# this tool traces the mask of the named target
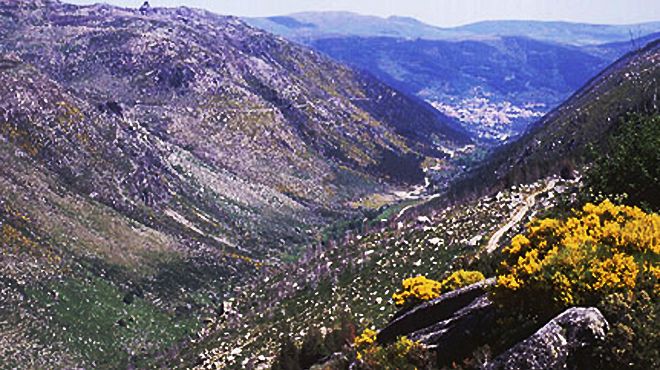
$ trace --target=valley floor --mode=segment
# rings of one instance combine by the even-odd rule
[[[397,311],[390,298],[404,278],[418,275],[435,276],[467,265],[495,250],[502,240],[520,229],[524,223],[556,202],[556,195],[576,183],[552,178],[526,186],[515,187],[491,197],[485,197],[467,204],[448,207],[428,216],[398,218],[394,213],[386,225],[375,227],[365,233],[354,233],[341,242],[313,249],[296,263],[263,279],[261,283],[243,288],[236,299],[234,311],[222,321],[203,331],[207,336],[198,340],[195,348],[206,348],[200,353],[184,352],[184,358],[202,368],[226,367],[231,368],[254,366],[266,369],[282,341],[290,335],[292,340],[299,341],[312,326],[328,333],[345,316],[351,317],[361,327],[380,327]]]

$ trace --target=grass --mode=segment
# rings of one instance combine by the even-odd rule
[[[85,363],[96,368],[125,368],[132,364],[141,367],[149,367],[147,356],[152,355],[181,340],[199,328],[199,322],[192,318],[177,318],[172,314],[162,311],[146,300],[136,297],[129,305],[124,300],[125,294],[115,286],[97,277],[91,277],[84,280],[70,278],[40,287],[34,287],[28,290],[28,297],[35,302],[35,310],[45,311],[50,318],[47,328],[39,332],[43,342],[54,340],[64,343],[65,347],[73,353],[77,353]]]

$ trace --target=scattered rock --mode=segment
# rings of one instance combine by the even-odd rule
[[[426,216],[420,216],[418,217],[417,218],[417,222],[421,224],[426,224],[431,225],[432,223],[430,219]]]
[[[151,8],[151,7],[148,1],[145,1],[139,9],[140,13],[144,15],[148,14],[150,12]]]

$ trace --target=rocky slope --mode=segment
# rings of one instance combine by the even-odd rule
[[[45,103],[59,106],[68,115],[59,119],[70,126],[77,120],[114,120],[131,132],[129,139],[141,144],[144,152],[132,154],[140,158],[143,170],[133,172],[138,179],[122,179],[114,182],[145,188],[128,190],[127,197],[110,196],[121,192],[110,186],[97,186],[98,199],[122,209],[136,208],[130,202],[153,204],[167,203],[166,180],[174,190],[177,182],[196,182],[195,187],[216,187],[209,192],[227,196],[226,203],[238,202],[239,212],[250,213],[252,205],[262,207],[261,214],[278,213],[305,215],[297,210],[318,207],[329,209],[356,194],[364,193],[381,178],[394,183],[419,181],[422,172],[414,169],[425,155],[439,155],[433,145],[443,141],[468,142],[467,136],[451,127],[451,122],[426,105],[392,90],[367,75],[354,72],[315,53],[246,26],[237,20],[187,8],[135,10],[99,6],[76,7],[49,1],[4,2],[2,52],[14,54],[23,64],[32,66],[80,101],[69,102],[41,89]],[[73,144],[66,152],[36,153],[46,161],[66,161],[70,163],[47,163],[52,169],[77,173],[90,166],[74,163],[86,148]],[[13,111],[6,112],[6,121],[19,121],[13,116],[26,116],[24,105],[35,97],[23,97],[14,91]],[[28,136],[61,134],[53,128],[42,127]],[[92,135],[88,140],[102,146],[116,145],[118,140],[100,140]],[[109,126],[101,121],[85,129],[98,131]],[[108,154],[108,159],[127,165],[120,157]],[[235,235],[232,241],[245,240],[247,235]],[[38,114],[51,107],[33,107]],[[411,171],[391,170],[398,165]],[[16,126],[29,123],[10,122]]]
[[[0,226],[2,246],[0,336],[3,363],[11,367],[144,367],[199,328],[205,315],[216,316],[224,309],[223,301],[233,285],[250,279],[260,267],[279,264],[283,254],[296,252],[300,244],[318,239],[321,225],[350,213],[348,203],[362,196],[416,182],[424,176],[419,166],[426,157],[442,157],[436,146],[464,145],[470,139],[450,120],[426,104],[390,88],[367,74],[356,72],[314,52],[248,26],[237,19],[186,8],[162,9],[157,8],[125,9],[102,5],[80,7],[49,0],[19,1],[0,1],[0,176]]]
[[[338,242],[310,249],[301,260],[280,273],[268,276],[262,283],[243,289],[236,302],[233,313],[215,325],[215,330],[182,353],[183,360],[207,369],[216,366],[223,368],[258,366],[265,368],[272,362],[280,344],[288,337],[299,343],[309,331],[315,328],[330,334],[344,316],[350,317],[358,327],[383,327],[396,311],[391,299],[402,279],[410,276],[423,275],[434,277],[465,266],[475,257],[482,253],[491,236],[525,204],[529,195],[545,188],[545,181],[533,184],[506,190],[494,196],[446,208],[436,208],[433,212],[418,216],[410,211],[391,210],[388,215],[379,216],[374,224],[365,224],[363,231],[354,231]],[[534,204],[525,214],[523,222],[529,220],[540,211],[554,205],[560,193],[569,191],[575,183],[565,182],[541,193]],[[517,225],[507,235],[517,231],[521,225]]]
[[[587,347],[603,341],[609,324],[597,309],[570,309],[563,313],[548,303],[548,313],[539,308],[528,316],[518,317],[516,299],[508,301],[506,312],[497,312],[483,285],[440,296],[437,302],[398,311],[393,307],[391,298],[403,279],[416,276],[445,277],[452,271],[475,267],[489,277],[502,266],[502,247],[540,215],[565,215],[585,190],[574,176],[572,166],[561,172],[563,158],[574,158],[578,166],[587,162],[578,160],[588,143],[596,145],[605,141],[615,120],[629,113],[656,114],[658,42],[623,58],[591,81],[563,106],[541,120],[533,131],[511,147],[533,145],[524,155],[534,157],[547,172],[541,171],[534,177],[510,177],[508,182],[488,173],[470,183],[457,183],[456,187],[464,187],[463,195],[473,189],[482,196],[452,204],[442,194],[392,208],[350,233],[342,240],[312,249],[287,271],[269,276],[263,283],[244,289],[237,299],[236,311],[204,335],[199,342],[181,352],[183,360],[202,368],[225,367],[267,367],[277,358],[299,363],[289,346],[277,347],[290,340],[309,355],[309,334],[317,330],[331,339],[338,328],[344,333],[342,318],[350,317],[357,327],[383,329],[374,340],[388,342],[403,334],[426,345],[445,365],[472,355],[475,361],[494,361],[467,364],[462,368],[514,368],[518,366],[563,368],[568,363],[579,368],[572,356]],[[346,368],[357,359],[355,346],[332,347],[338,353],[322,355],[316,362],[324,368]],[[530,171],[529,162],[518,162],[517,152],[502,151],[493,163],[500,163],[505,174],[516,164],[515,170]],[[648,316],[638,313],[631,320],[652,320],[658,304],[643,306],[652,313]],[[543,178],[528,185],[520,185],[555,171],[567,178]],[[657,234],[657,224],[639,235],[652,237]],[[653,279],[640,284],[648,292],[653,290]],[[657,355],[645,352],[648,362],[657,362]],[[483,356],[470,352],[491,346]],[[531,260],[529,270],[534,271],[533,257],[528,256],[517,261]],[[649,258],[657,265],[657,252],[652,251]],[[494,323],[504,325],[493,334]],[[601,305],[611,310],[614,302]],[[511,162],[496,162],[504,158]]]

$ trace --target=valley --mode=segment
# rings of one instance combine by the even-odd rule
[[[355,67],[373,74],[383,80],[428,102],[444,113],[459,120],[465,128],[487,144],[498,145],[522,134],[530,124],[553,109],[601,70],[618,58],[653,39],[646,39],[647,34],[660,31],[660,24],[650,23],[623,27],[524,22],[486,22],[447,29],[442,29],[408,19],[371,17],[347,13],[306,13],[290,15],[290,22],[284,22],[284,17],[277,18],[245,19],[250,23],[304,44]],[[362,28],[354,24],[371,25]]]
[[[239,17],[186,6],[123,6],[52,0],[0,0],[0,369],[342,369],[469,369],[578,368],[587,362],[605,370],[654,368],[660,361],[657,343],[660,219],[658,215],[660,22],[608,25],[529,21],[487,21],[449,28],[436,27],[408,17],[375,17],[346,12],[310,12],[268,17]]]

